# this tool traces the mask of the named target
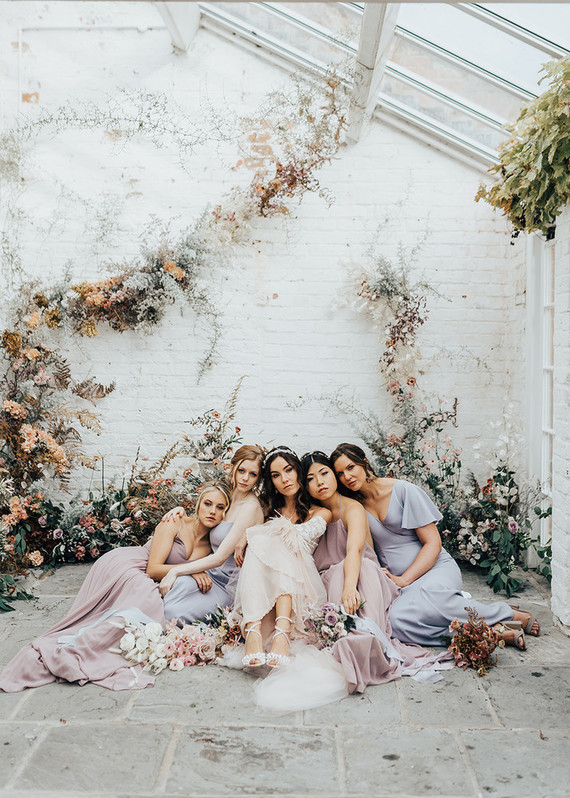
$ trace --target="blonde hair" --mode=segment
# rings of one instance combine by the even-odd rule
[[[235,484],[235,474],[237,469],[242,462],[246,460],[259,461],[259,473],[256,485],[259,484],[261,473],[261,466],[264,453],[263,449],[257,445],[247,445],[247,444],[240,447],[233,456],[230,462],[231,467],[230,476],[230,484],[233,491]]]
[[[226,483],[220,480],[214,479],[202,483],[197,501],[194,510],[195,515],[197,518],[202,501],[207,494],[216,490],[222,493],[225,499],[226,505],[224,511],[224,517],[231,503],[230,491]]]

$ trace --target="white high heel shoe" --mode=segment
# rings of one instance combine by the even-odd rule
[[[291,658],[287,655],[281,654],[274,652],[270,652],[266,654],[265,661],[268,666],[273,669],[278,668],[290,662]],[[285,635],[288,641],[289,639],[290,630],[285,630],[276,626],[273,636],[273,640],[279,635]],[[276,616],[275,623],[279,620],[287,620],[292,627],[292,619],[288,616]]]
[[[250,668],[256,668],[261,667],[266,664],[266,655],[264,651],[257,652],[244,655],[242,659],[242,666]],[[261,626],[261,621],[257,621],[252,623],[246,631],[246,644],[249,634],[253,632],[256,634],[263,640],[260,630]]]

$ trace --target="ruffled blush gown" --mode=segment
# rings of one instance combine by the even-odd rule
[[[176,619],[190,623],[197,620],[204,620],[208,614],[213,613],[218,605],[222,608],[233,605],[233,591],[231,587],[231,580],[237,568],[232,554],[223,564],[207,571],[212,580],[212,587],[206,593],[202,593],[193,577],[189,575],[178,576],[172,588],[164,598],[164,613],[167,620]],[[229,532],[233,522],[222,521],[210,533],[210,545],[214,553]]]
[[[362,692],[367,685],[381,684],[405,676],[413,676],[422,681],[434,681],[442,678],[434,671],[453,667],[450,652],[435,655],[417,645],[409,645],[397,639],[390,623],[389,614],[400,593],[399,589],[382,570],[371,547],[365,543],[362,554],[360,574],[357,587],[364,605],[358,612],[356,631],[337,641],[332,648],[333,657],[341,664],[350,692]],[[315,551],[314,560],[325,585],[329,602],[341,604],[344,585],[344,561],[346,554],[347,531],[341,519],[328,525],[325,536],[320,541]]]
[[[326,592],[311,554],[326,529],[326,521],[318,515],[303,523],[295,524],[281,516],[247,530],[248,546],[237,584],[234,607],[243,617],[243,624],[260,620],[270,612],[279,596],[289,594],[292,598],[292,620],[291,639],[308,637],[303,623],[306,614],[313,608],[322,606],[326,601]]]
[[[29,687],[36,687],[55,681],[75,682],[82,685],[88,682],[111,689],[144,688],[154,683],[154,676],[143,672],[141,666],[133,666],[120,655],[108,649],[117,648],[124,631],[115,625],[121,617],[136,622],[147,623],[153,621],[164,624],[164,607],[158,584],[146,574],[151,539],[144,546],[120,548],[109,551],[93,564],[69,612],[58,624],[26,646],[13,658],[0,675],[0,691],[17,692]],[[186,550],[182,539],[176,537],[166,563],[177,564],[186,562]]]
[[[486,604],[465,597],[462,593],[462,579],[459,567],[447,551],[443,548],[432,568],[410,585],[403,588],[391,605],[389,615],[394,636],[403,641],[433,646],[443,645],[442,635],[449,634],[449,625],[455,617],[461,622],[467,621],[467,608],[473,608],[490,625],[512,619],[514,610],[505,602]],[[371,533],[378,560],[393,574],[400,575],[412,564],[423,545],[414,530],[440,520],[443,516],[424,491],[417,486],[406,481],[398,481],[394,483],[386,519],[382,522],[368,512]]]

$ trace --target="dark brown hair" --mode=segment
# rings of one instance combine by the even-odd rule
[[[371,466],[363,449],[355,444],[345,443],[340,443],[331,454],[330,459],[334,472],[334,463],[343,455],[347,457],[354,463],[363,467],[366,473],[367,477],[375,477],[376,475]],[[343,495],[355,498],[361,498],[360,491],[352,491],[345,487],[337,477],[339,485],[339,490]]]
[[[295,509],[300,523],[305,521],[309,511],[310,502],[303,484],[301,462],[293,450],[285,446],[278,446],[268,452],[263,461],[261,490],[260,497],[266,516],[270,517],[284,507],[285,498],[275,487],[271,478],[271,464],[276,458],[281,457],[295,470],[299,484],[299,490],[295,497]]]

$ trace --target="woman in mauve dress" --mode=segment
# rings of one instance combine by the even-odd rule
[[[0,674],[0,691],[15,692],[57,681],[75,682],[81,685],[89,682],[115,690],[146,687],[154,683],[154,676],[142,672],[141,666],[132,666],[119,654],[108,650],[117,648],[124,631],[116,624],[121,619],[144,623],[155,622],[164,625],[164,607],[158,583],[174,565],[204,557],[210,550],[209,534],[222,520],[230,502],[228,489],[222,482],[212,481],[203,484],[194,517],[159,523],[153,536],[144,546],[119,548],[106,553],[93,564],[69,612],[60,623],[22,649]]]
[[[310,497],[331,511],[332,518],[314,553],[315,563],[327,590],[328,601],[342,605],[347,613],[357,615],[356,630],[335,643],[332,650],[335,658],[342,666],[348,685],[349,692],[363,691],[367,685],[384,683],[405,675],[415,676],[424,682],[441,678],[433,671],[452,666],[448,652],[443,655],[434,655],[417,645],[410,645],[393,638],[394,632],[390,625],[389,614],[400,592],[397,586],[381,569],[373,549],[365,510],[360,503],[339,493],[336,478],[329,459],[323,452],[313,452],[303,456],[302,462],[304,478]]]
[[[231,504],[222,522],[211,532],[210,539],[212,552],[198,561],[194,558],[191,563],[183,563],[169,570],[159,586],[164,598],[164,612],[167,620],[175,618],[180,622],[184,621],[190,623],[196,620],[202,620],[215,611],[217,606],[224,607],[233,605],[233,593],[232,586],[237,564],[242,565],[245,545],[245,533],[247,528],[263,521],[263,511],[255,492],[260,479],[263,451],[258,445],[243,445],[233,455],[230,465]],[[185,515],[183,507],[177,507],[166,514],[163,520],[179,519]]]
[[[390,608],[390,621],[394,635],[403,641],[435,646],[443,645],[442,635],[449,635],[449,625],[455,617],[462,623],[466,622],[468,609],[472,608],[498,631],[505,643],[521,649],[525,648],[524,632],[537,636],[540,626],[532,614],[512,607],[503,601],[485,604],[463,596],[461,571],[443,546],[435,523],[443,517],[424,490],[407,481],[376,477],[364,452],[357,445],[342,443],[331,453],[331,461],[339,482],[361,501],[367,513],[375,551],[385,573],[401,592]]]

